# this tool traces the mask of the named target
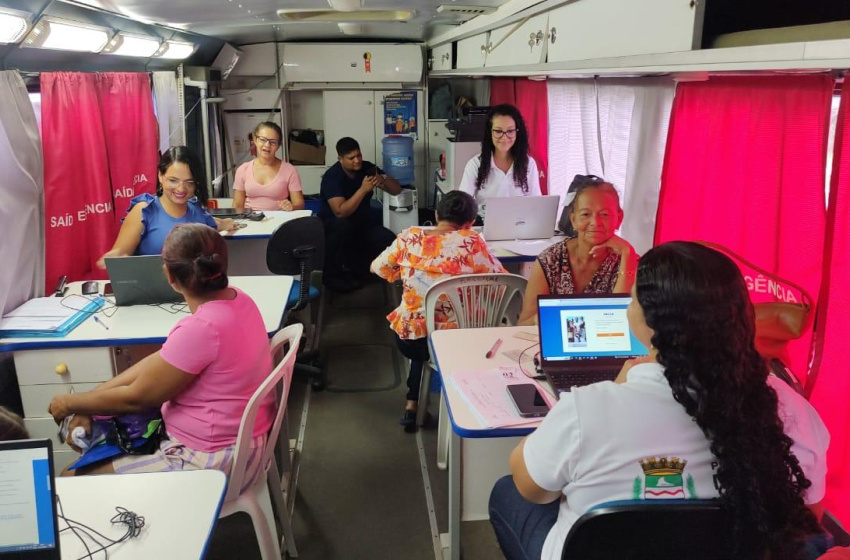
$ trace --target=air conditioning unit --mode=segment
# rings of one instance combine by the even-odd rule
[[[282,85],[287,86],[302,84],[336,83],[355,84],[412,84],[421,82],[423,75],[423,46],[415,44],[314,43],[282,43],[280,53],[282,68]]]

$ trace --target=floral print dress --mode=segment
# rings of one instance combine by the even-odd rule
[[[401,304],[387,316],[391,327],[401,339],[417,339],[427,336],[425,309],[425,294],[434,283],[452,276],[471,274],[504,273],[505,269],[497,259],[490,254],[486,244],[479,234],[471,230],[458,230],[436,235],[426,235],[424,228],[412,227],[400,233],[392,244],[371,263],[371,271],[387,281],[403,280],[403,292]],[[435,312],[435,322],[437,330],[458,327],[451,307],[446,300],[445,305],[437,305]]]

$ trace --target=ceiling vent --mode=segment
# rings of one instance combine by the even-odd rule
[[[474,6],[462,5],[457,5],[453,4],[449,5],[444,4],[439,6],[435,9],[437,13],[447,16],[451,16],[458,21],[466,21],[478,16],[489,14],[497,10],[495,7]]]
[[[297,22],[329,22],[333,23],[346,22],[405,22],[410,20],[416,12],[412,10],[361,9],[354,11],[342,11],[322,9],[280,9],[276,11],[280,18],[286,21]]]

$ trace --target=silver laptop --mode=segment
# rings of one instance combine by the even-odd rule
[[[45,439],[0,442],[0,520],[0,557],[5,559],[60,560],[59,535],[51,440]]]
[[[488,241],[523,239],[548,239],[554,235],[554,227],[561,197],[555,195],[543,196],[501,197],[487,199],[483,233],[484,239]]]
[[[569,392],[572,387],[586,385],[597,382],[614,380],[627,359],[648,354],[643,344],[635,338],[629,327],[626,311],[631,300],[630,294],[574,294],[557,296],[538,296],[538,320],[542,371],[556,393]]]
[[[184,301],[182,295],[175,291],[167,281],[162,267],[163,263],[159,254],[158,255],[140,256],[105,258],[105,263],[114,294],[116,305],[122,306],[171,303]]]

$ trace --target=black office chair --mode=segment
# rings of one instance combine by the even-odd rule
[[[321,283],[321,268],[324,262],[324,225],[318,217],[311,216],[298,218],[285,222],[274,232],[269,240],[267,250],[267,266],[272,273],[280,275],[300,275],[300,280],[296,280],[288,296],[288,302],[281,323],[281,327],[296,321],[305,323],[304,336],[295,364],[295,371],[308,374],[312,379],[313,390],[322,390],[325,384],[324,372],[320,362],[320,337],[323,314],[323,300],[320,289]],[[302,313],[297,320],[295,315],[306,309],[306,314]],[[318,300],[318,306],[309,305]]]

